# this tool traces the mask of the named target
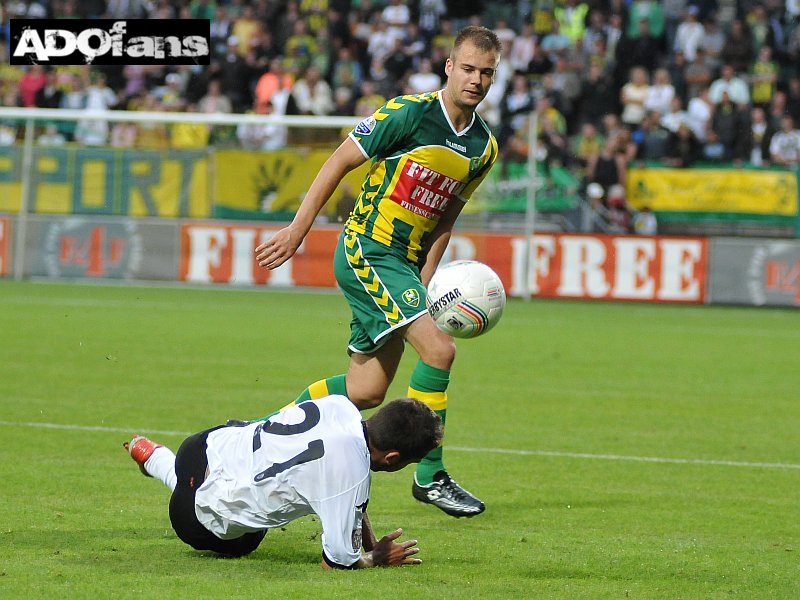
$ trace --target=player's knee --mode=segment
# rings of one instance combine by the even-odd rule
[[[441,337],[437,336],[437,338],[427,345],[420,354],[420,358],[427,364],[440,369],[449,370],[454,362],[456,353],[456,346],[454,340],[450,336],[442,335]]]
[[[364,410],[377,407],[384,401],[387,390],[386,386],[367,381],[362,379],[357,382],[348,380],[347,388],[349,398],[360,410]]]

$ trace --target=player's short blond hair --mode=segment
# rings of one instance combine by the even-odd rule
[[[484,52],[495,52],[499,60],[502,48],[502,45],[497,35],[491,30],[482,26],[467,26],[459,31],[454,42],[450,57],[454,59],[463,43],[468,41],[478,49]]]

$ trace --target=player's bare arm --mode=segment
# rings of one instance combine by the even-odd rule
[[[369,519],[368,515],[365,511],[362,516],[362,545],[365,551],[372,551],[377,543],[377,538],[375,537],[374,530]]]
[[[266,242],[258,246],[255,250],[257,262],[260,266],[271,270],[276,268],[292,257],[312,226],[314,220],[330,198],[345,175],[365,162],[365,157],[354,142],[348,136],[327,160],[312,183],[291,224],[280,230]]]
[[[425,286],[428,285],[446,249],[449,242],[454,224],[465,205],[465,203],[457,199],[453,199],[445,211],[434,230],[430,235],[428,239],[428,244],[423,263],[420,270],[420,279]]]

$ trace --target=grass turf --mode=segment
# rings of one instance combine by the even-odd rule
[[[0,288],[0,597],[112,597],[193,598],[266,597],[663,598],[797,598],[800,515],[797,499],[800,470],[798,375],[800,311],[549,301],[510,301],[500,326],[481,339],[460,341],[452,382],[445,460],[456,479],[487,502],[487,513],[471,520],[455,520],[410,498],[410,471],[375,476],[370,511],[379,535],[399,526],[419,542],[424,565],[414,568],[335,573],[320,570],[319,524],[312,516],[270,532],[256,554],[231,561],[192,551],[174,537],[166,514],[167,489],[142,477],[120,446],[130,433],[144,433],[176,449],[184,435],[233,417],[256,418],[294,398],[310,381],[345,370],[348,312],[343,299],[334,294],[2,282]],[[416,356],[409,350],[389,395],[403,395]]]

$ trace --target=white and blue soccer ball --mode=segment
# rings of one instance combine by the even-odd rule
[[[491,268],[480,262],[472,260],[457,260],[438,267],[428,286],[427,308],[438,328],[455,338],[474,338],[487,332],[500,321],[506,302],[506,293],[500,278]]]

